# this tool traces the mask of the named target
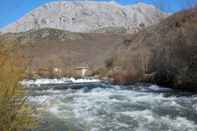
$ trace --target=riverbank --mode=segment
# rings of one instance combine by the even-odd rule
[[[79,89],[81,84],[86,85],[94,85],[99,83],[115,85],[120,86],[126,86],[131,89],[135,89],[137,87],[154,85],[154,87],[159,88],[157,90],[169,90],[169,89],[182,92],[190,92],[197,93],[197,91],[195,88],[191,87],[186,87],[188,88],[182,87],[178,87],[178,88],[166,86],[160,86],[156,84],[143,81],[130,81],[126,83],[122,84],[118,83],[114,80],[111,78],[103,77],[105,78],[87,77],[80,77],[76,78],[72,77],[63,77],[61,78],[54,78],[52,79],[48,78],[30,79],[26,79],[20,82],[23,86],[30,88],[38,88],[42,87],[41,91],[42,90],[49,89],[65,89],[70,88],[74,89]]]

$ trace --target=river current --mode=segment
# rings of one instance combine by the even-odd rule
[[[119,86],[103,83],[81,84],[70,86],[62,85],[61,88],[43,88],[40,85],[36,88],[29,88],[31,95],[29,99],[30,103],[37,109],[41,122],[39,128],[35,129],[37,131],[197,131],[197,95],[185,92],[180,92],[165,88],[161,88],[155,85],[140,84],[128,86]],[[49,84],[48,87],[53,86]]]

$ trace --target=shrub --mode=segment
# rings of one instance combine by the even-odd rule
[[[105,67],[108,68],[112,68],[114,65],[114,58],[112,57],[110,58],[105,60]]]
[[[109,70],[106,68],[99,68],[95,70],[93,70],[92,74],[93,76],[98,75],[100,77],[105,77]]]
[[[35,126],[35,122],[33,117],[32,114],[33,114],[31,109],[27,102],[27,98],[26,93],[22,86],[19,83],[23,76],[24,70],[16,66],[12,60],[10,59],[9,55],[5,54],[1,52],[0,55],[0,105],[0,131],[22,131]]]

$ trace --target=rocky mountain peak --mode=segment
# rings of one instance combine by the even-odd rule
[[[33,10],[15,22],[10,24],[2,29],[0,30],[3,32],[22,32],[30,30],[35,30],[43,28],[53,28],[60,29],[73,32],[94,32],[102,29],[104,33],[106,28],[124,28],[128,32],[133,32],[137,31],[141,28],[152,25],[157,23],[167,15],[153,6],[142,3],[131,5],[127,5],[123,6],[113,1],[111,2],[107,2],[85,1],[54,1],[56,2],[51,2],[41,6]]]

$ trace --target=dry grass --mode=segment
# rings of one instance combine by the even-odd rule
[[[4,52],[3,54],[1,51],[0,56],[0,117],[0,131],[21,131],[34,127],[36,124],[33,117],[32,116],[32,111],[30,107],[27,102],[27,98],[26,93],[22,86],[19,84],[19,80],[23,79],[24,70],[16,66],[16,62],[13,61],[15,60],[11,60],[8,54]]]

